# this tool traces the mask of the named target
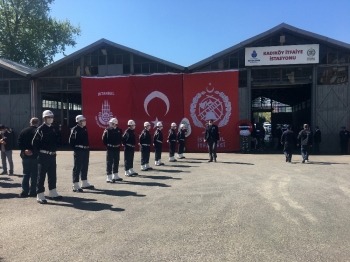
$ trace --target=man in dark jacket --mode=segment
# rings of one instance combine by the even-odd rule
[[[177,126],[176,123],[172,123],[171,126],[171,128],[168,133],[167,141],[169,144],[169,162],[175,162],[178,161],[174,158],[176,147],[177,138],[176,129]]]
[[[339,134],[340,140],[341,155],[342,154],[344,155],[348,154],[348,148],[349,144],[350,132],[346,130],[345,126],[343,126],[342,129]]]
[[[24,198],[29,196],[34,197],[36,196],[36,190],[38,167],[38,163],[37,159],[38,155],[38,152],[33,152],[32,140],[33,140],[36,130],[39,125],[39,119],[35,117],[30,120],[30,126],[22,130],[18,138],[18,146],[21,151],[20,155],[22,159],[23,172],[22,187],[22,191],[19,195],[19,197]],[[31,184],[29,188],[29,186],[29,179]]]
[[[301,149],[302,163],[309,163],[309,151],[311,146],[312,148],[313,136],[312,132],[311,132],[308,124],[304,124],[303,129],[304,127],[304,129],[300,131],[297,138],[298,142],[297,147],[300,143],[301,147]]]
[[[134,152],[136,143],[135,128],[136,126],[135,121],[129,119],[128,124],[128,128],[124,133],[122,137],[122,143],[124,147],[124,162],[125,168],[124,166],[125,172],[125,176],[129,177],[132,176],[136,176],[139,174],[133,170]]]
[[[83,192],[83,189],[94,189],[94,186],[89,183],[87,179],[89,162],[89,145],[88,132],[86,128],[86,118],[82,115],[77,115],[76,118],[77,125],[72,128],[69,140],[70,145],[74,151],[74,165],[72,173],[73,184],[72,186],[73,192]],[[79,179],[81,175],[81,188],[79,185]]]
[[[319,128],[319,126],[316,126],[314,137],[314,152],[315,154],[319,154],[320,153],[319,146],[320,142],[322,141],[321,136],[321,132]]]
[[[295,141],[295,136],[293,131],[291,125],[288,125],[286,131],[284,131],[281,137],[281,143],[284,147],[284,153],[286,158],[286,162],[291,162],[292,158]]]
[[[209,119],[207,124],[204,138],[204,142],[207,142],[208,146],[209,156],[209,161],[207,162],[213,162],[213,159],[216,163],[217,154],[216,153],[217,147],[217,143],[219,140],[220,139],[218,126],[214,124],[213,123],[213,119]]]
[[[13,175],[13,171],[14,169],[12,157],[13,143],[13,135],[11,131],[3,125],[0,125],[0,135],[1,155],[3,171],[1,174],[6,174]],[[9,163],[9,173],[7,172],[7,168],[6,157]]]
[[[107,147],[106,156],[106,172],[107,176],[106,181],[108,183],[113,183],[116,181],[122,181],[123,179],[118,176],[119,163],[120,159],[120,148],[122,137],[122,130],[118,126],[118,122],[117,118],[111,118],[109,121],[109,126],[104,130],[102,138],[103,144]],[[113,170],[113,176],[111,175]]]
[[[165,164],[161,161],[162,147],[163,139],[163,135],[161,130],[163,129],[163,126],[161,122],[158,122],[157,125],[157,129],[153,137],[153,144],[155,148],[155,165],[158,166],[164,165]]]

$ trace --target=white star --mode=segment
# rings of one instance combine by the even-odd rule
[[[150,121],[153,123],[154,127],[152,128],[156,128],[157,127],[157,123],[162,121],[158,120],[157,116],[155,121]]]

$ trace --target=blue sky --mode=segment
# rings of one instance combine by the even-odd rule
[[[330,1],[318,0],[301,1],[251,0],[232,1],[226,0],[174,0],[170,1],[162,0],[123,0],[56,0],[51,7],[51,16],[59,20],[67,19],[74,25],[80,25],[83,33],[76,39],[77,45],[73,48],[67,48],[65,53],[68,55],[102,38],[137,50],[182,66],[189,66],[227,48],[276,26],[283,22],[298,28],[329,37],[350,44],[350,0],[334,0]],[[63,55],[57,55],[55,60],[61,59]]]

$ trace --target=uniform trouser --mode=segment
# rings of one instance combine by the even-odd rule
[[[144,165],[149,163],[150,153],[150,146],[145,146],[141,145],[141,165]]]
[[[89,161],[89,150],[84,149],[82,150],[78,150],[74,151],[74,165],[72,174],[73,178],[73,183],[79,182],[79,176],[81,173],[81,180],[87,180],[88,169]]]
[[[49,190],[55,189],[56,187],[56,182],[57,178],[56,171],[56,155],[52,155],[41,153],[39,153],[38,160],[38,170],[37,185],[36,192],[37,194],[45,192],[45,188],[44,186],[46,175],[47,173],[48,178],[48,182]]]
[[[22,192],[26,194],[30,193],[35,195],[36,191],[37,182],[38,170],[38,162],[37,158],[23,158],[22,161],[23,171],[22,188]],[[29,180],[30,182],[30,187],[29,184]]]
[[[106,169],[107,175],[111,175],[112,173],[112,167],[113,169],[113,173],[118,173],[119,164],[120,158],[120,147],[116,147],[118,148],[107,148],[106,157]]]
[[[176,147],[176,141],[169,141],[169,157],[173,157],[175,153]]]
[[[342,142],[344,143],[340,143],[341,150],[341,154],[348,154],[348,142]]]
[[[301,145],[301,155],[303,160],[308,160],[309,154],[309,146],[307,145]]]
[[[1,151],[1,155],[3,171],[6,172],[7,172],[7,168],[6,157],[8,161],[9,163],[9,168],[10,166],[9,173],[12,174],[13,174],[13,165],[12,154],[12,150],[8,150],[6,151]]]
[[[217,155],[216,153],[217,147],[217,142],[212,140],[208,140],[208,147],[210,160],[216,159]]]
[[[132,168],[133,168],[134,153],[134,149],[133,147],[125,146],[124,153],[124,159],[125,171],[127,171]]]
[[[154,144],[155,146],[155,161],[157,161],[161,159],[162,148],[162,144],[160,143],[156,143]]]
[[[179,140],[178,150],[178,154],[183,154],[184,150],[185,144],[184,140]]]
[[[291,161],[292,159],[293,154],[293,150],[294,146],[292,144],[286,143],[284,145],[284,154],[286,158],[286,159]]]

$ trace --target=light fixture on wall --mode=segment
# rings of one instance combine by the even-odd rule
[[[107,55],[107,51],[104,47],[102,50],[101,48],[101,52],[104,53],[102,54],[106,56]]]

